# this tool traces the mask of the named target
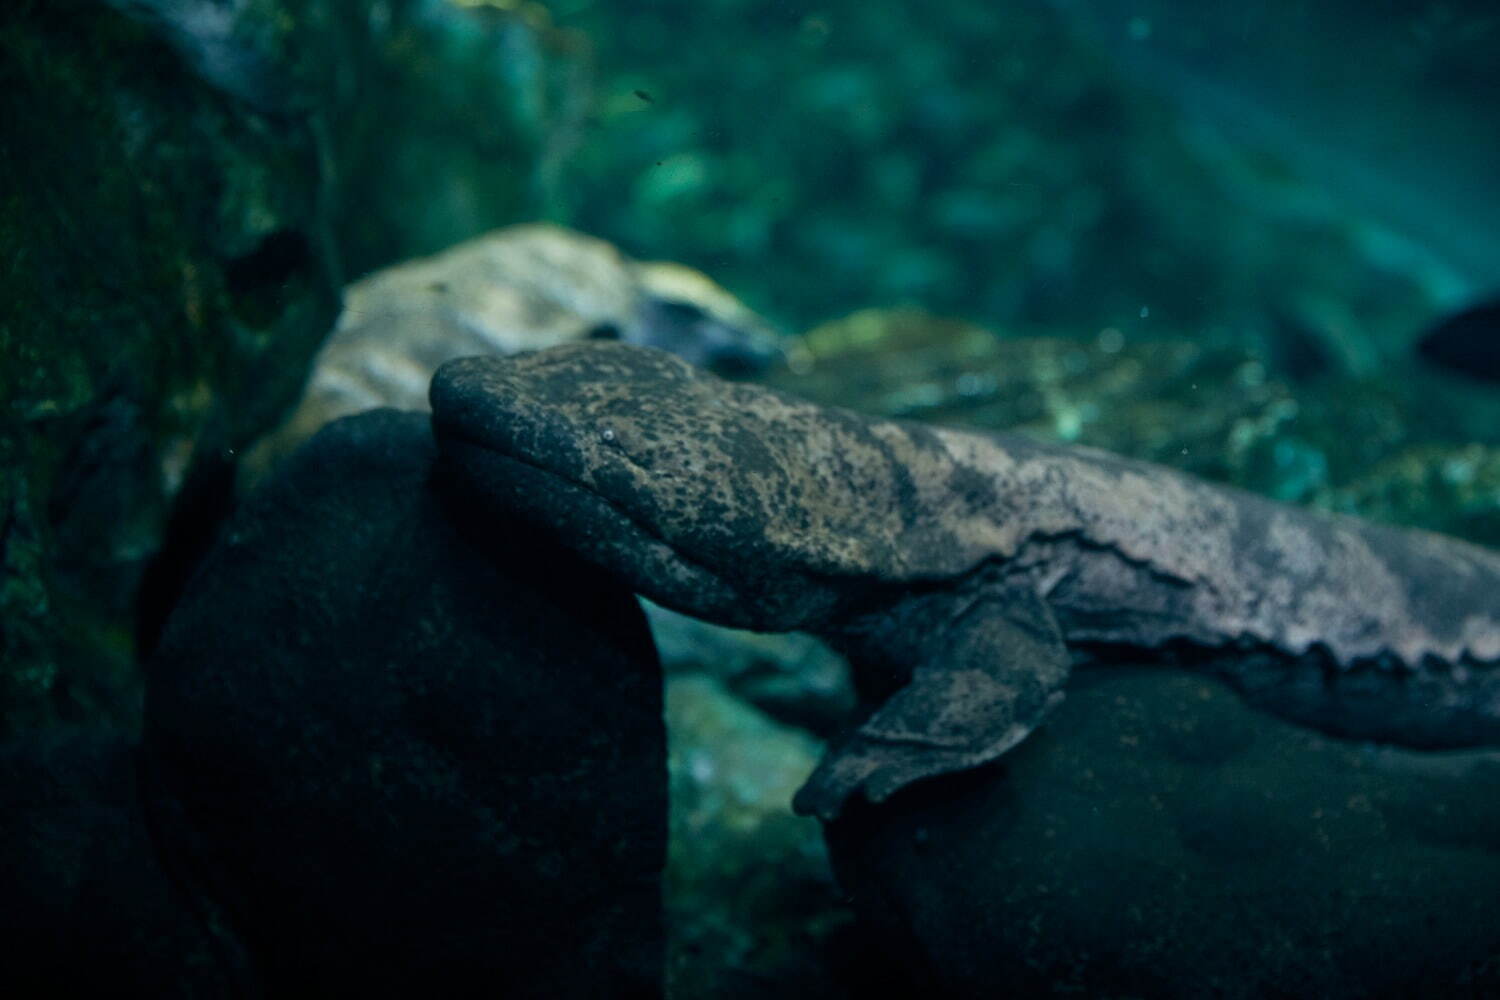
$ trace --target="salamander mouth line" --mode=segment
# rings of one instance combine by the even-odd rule
[[[530,459],[486,441],[481,441],[461,427],[442,422],[442,435],[446,440],[445,447],[458,447],[483,452],[486,459],[502,468],[509,467],[522,469],[526,478],[545,480],[549,486],[562,495],[600,506],[619,522],[619,527],[648,544],[658,545],[672,552],[672,557],[696,572],[704,574],[724,586],[732,586],[720,574],[675,546],[660,532],[611,498],[567,476]]]

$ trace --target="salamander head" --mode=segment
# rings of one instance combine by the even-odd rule
[[[448,472],[492,511],[517,512],[554,530],[565,542],[653,599],[701,617],[763,629],[808,627],[883,578],[902,520],[892,485],[891,449],[863,419],[789,398],[762,387],[724,382],[662,351],[598,341],[516,356],[459,359],[438,369],[431,388],[434,426]]]

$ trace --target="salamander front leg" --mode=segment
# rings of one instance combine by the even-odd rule
[[[915,781],[989,764],[1022,741],[1061,700],[1071,661],[1051,612],[1031,586],[1019,581],[1011,587],[994,585],[977,592],[905,597],[879,615],[864,615],[859,626],[835,637],[845,649],[856,672],[899,670],[906,659],[910,680],[876,708],[861,725],[828,752],[793,801],[796,812],[833,820],[857,792],[878,803]],[[920,621],[919,643],[901,640]],[[890,622],[887,628],[870,622]]]

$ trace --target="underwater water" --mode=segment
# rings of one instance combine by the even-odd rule
[[[0,995],[810,996],[1403,997],[1500,996],[1500,58],[1500,9],[1483,0],[1034,0],[784,4],[754,0],[19,0],[0,19]]]

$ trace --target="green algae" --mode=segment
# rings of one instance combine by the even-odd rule
[[[96,5],[26,5],[0,17],[0,115],[9,123],[0,152],[0,258],[0,294],[7,302],[0,333],[7,360],[0,372],[0,455],[7,486],[0,610],[7,622],[0,673],[5,678],[0,733],[52,720],[87,719],[132,723],[139,703],[128,638],[134,583],[160,535],[173,491],[196,449],[244,447],[295,396],[303,367],[331,321],[337,298],[331,255],[315,223],[322,182],[312,138],[298,123],[269,123],[237,106],[190,73],[145,25]],[[304,249],[294,267],[255,288],[234,280],[236,266],[278,233],[293,233]]]

